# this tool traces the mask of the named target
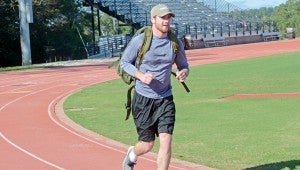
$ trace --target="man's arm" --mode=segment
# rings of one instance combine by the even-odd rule
[[[134,75],[137,70],[136,65],[135,67],[135,62],[139,51],[143,40],[143,38],[141,35],[137,35],[139,36],[134,37],[129,43],[125,49],[120,61],[120,65],[122,69],[128,73],[129,75],[134,76]]]
[[[178,70],[176,73],[176,77],[180,82],[184,82],[187,77],[188,77],[189,73],[189,65],[187,61],[186,55],[184,49],[183,44],[181,40],[178,40],[180,46],[180,50],[175,59],[175,62],[177,66]]]

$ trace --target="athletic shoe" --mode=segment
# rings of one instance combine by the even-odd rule
[[[129,158],[129,153],[134,150],[132,149],[135,147],[132,146],[130,147],[129,148],[127,152],[126,156],[123,162],[123,170],[133,170],[133,168],[136,163],[135,162],[131,162]]]

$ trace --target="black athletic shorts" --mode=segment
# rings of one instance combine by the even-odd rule
[[[135,92],[133,97],[132,106],[133,109],[132,112],[138,135],[138,140],[146,142],[155,141],[155,134],[158,136],[159,133],[166,133],[173,134],[174,127],[175,121],[175,105],[173,101],[173,95],[162,99],[153,99],[145,97]]]

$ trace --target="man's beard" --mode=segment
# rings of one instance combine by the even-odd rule
[[[170,27],[168,26],[163,26],[161,27],[160,27],[157,29],[163,33],[168,33]]]

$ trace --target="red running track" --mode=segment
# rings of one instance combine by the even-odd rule
[[[0,134],[0,169],[81,169],[120,170],[123,158],[126,154],[127,146],[118,142],[109,139],[82,128],[71,121],[64,115],[61,107],[64,99],[70,94],[93,84],[99,83],[118,78],[115,73],[115,69],[107,69],[107,62],[102,64],[68,67],[29,70],[25,71],[3,72],[0,73]],[[265,43],[261,43],[196,50],[191,50],[187,51],[188,60],[192,66],[196,65],[233,60],[252,57],[258,57],[273,54],[294,51],[300,51],[300,39],[287,40]],[[156,169],[156,156],[152,152],[140,158],[135,169],[151,170]],[[170,168],[171,170],[182,169],[211,169],[201,165],[197,165],[173,159]]]

